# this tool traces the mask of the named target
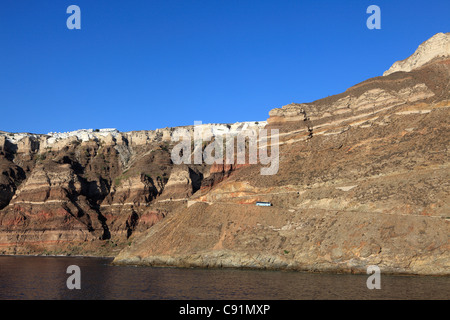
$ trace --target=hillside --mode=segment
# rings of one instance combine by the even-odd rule
[[[171,157],[175,127],[150,131],[120,132],[113,129],[89,130],[49,135],[0,133],[0,254],[50,254],[115,256],[114,264],[203,267],[230,267],[345,272],[365,272],[367,265],[378,264],[383,272],[444,275],[450,273],[449,156],[450,52],[442,54],[441,46],[449,37],[448,33],[433,37],[402,63],[401,69],[362,82],[340,94],[308,103],[295,103],[271,110],[267,121],[221,125],[202,125],[217,140],[224,134],[235,136],[247,128],[278,130],[279,163],[277,174],[261,176],[261,164],[174,164]],[[272,207],[257,207],[256,201],[272,202]],[[205,141],[201,146],[204,151],[209,143]],[[191,135],[194,128],[185,127]]]
[[[237,267],[346,272],[365,272],[366,265],[377,264],[385,273],[449,274],[450,267],[449,244],[449,175],[448,148],[449,144],[450,60],[448,56],[437,59],[433,56],[431,61],[409,72],[397,72],[365,81],[348,89],[343,93],[307,104],[292,104],[270,111],[267,128],[277,128],[280,132],[280,168],[276,175],[260,176],[259,165],[246,166],[234,171],[227,179],[208,190],[202,190],[191,196],[189,208],[178,208],[166,219],[151,229],[118,255],[113,262],[118,264],[167,265],[213,267]],[[255,201],[271,201],[273,207],[255,207]]]

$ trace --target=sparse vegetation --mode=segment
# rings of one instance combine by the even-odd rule
[[[122,182],[122,180],[126,177],[122,176],[118,176],[120,177],[116,177],[114,180],[114,185],[116,186],[120,186]]]
[[[160,145],[160,149],[167,152],[169,151],[169,144],[168,142],[164,142],[164,143]]]
[[[47,154],[45,153],[39,153],[41,154],[37,154],[35,159],[37,160],[35,161],[39,163],[45,160],[47,156]]]
[[[74,140],[69,143],[73,146],[77,146],[81,144],[82,143],[78,140]]]

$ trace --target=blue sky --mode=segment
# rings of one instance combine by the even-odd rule
[[[290,1],[276,0],[241,1],[233,0],[149,0],[145,1],[81,0],[1,0],[0,9],[0,131],[41,133],[68,131],[85,128],[116,128],[122,131],[143,130],[193,124],[196,119],[208,123],[233,123],[239,121],[267,120],[270,109],[294,102],[309,102],[344,91],[349,87],[371,77],[379,76],[397,60],[401,60],[412,54],[419,44],[439,32],[449,32],[450,1],[441,0],[413,1],[351,0],[347,1],[303,0]],[[81,30],[68,30],[66,8],[73,3],[81,8]],[[381,30],[368,30],[366,8],[373,3],[381,8]]]

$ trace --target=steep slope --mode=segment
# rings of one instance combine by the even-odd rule
[[[259,164],[243,166],[231,172],[226,179],[210,188],[201,189],[189,198],[189,206],[177,208],[163,221],[135,239],[131,246],[122,250],[114,260],[115,264],[162,265],[180,266],[274,268],[321,271],[365,272],[367,265],[377,264],[383,272],[425,274],[449,274],[450,270],[449,173],[448,148],[450,140],[449,127],[450,85],[450,59],[433,59],[409,72],[397,72],[365,81],[338,95],[305,104],[292,104],[270,111],[267,129],[279,129],[280,162],[278,174],[261,176]],[[255,201],[271,201],[273,207],[256,207]]]

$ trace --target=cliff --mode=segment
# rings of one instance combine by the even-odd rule
[[[181,168],[172,164],[171,158],[172,136],[177,128],[167,128],[148,131],[120,132],[116,129],[84,130],[61,133],[37,134],[0,132],[0,254],[65,254],[114,256],[122,248],[130,243],[130,237],[145,231],[161,220],[172,210],[183,203],[169,200],[176,199],[188,197],[198,190],[209,174],[209,166],[200,165]],[[214,137],[225,134],[234,135],[248,128],[258,128],[266,125],[263,121],[228,124],[202,124],[197,129]],[[193,134],[194,126],[187,126],[183,129]]]
[[[449,174],[448,147],[450,139],[448,128],[450,97],[450,58],[435,59],[434,55],[429,55],[431,60],[410,72],[396,72],[362,82],[337,95],[309,103],[287,105],[270,111],[267,129],[278,129],[280,162],[277,175],[260,176],[260,165],[247,165],[232,171],[224,180],[210,188],[202,189],[190,196],[188,207],[178,207],[163,221],[135,240],[131,246],[122,250],[114,260],[115,264],[198,267],[229,267],[365,273],[367,265],[378,265],[384,273],[448,275],[450,270],[449,239]],[[272,202],[272,207],[256,207],[256,201]]]
[[[159,266],[260,268],[365,273],[367,265],[378,265],[384,273],[448,275],[450,270],[449,173],[448,148],[449,144],[450,58],[438,54],[442,36],[438,35],[407,62],[410,67],[364,81],[339,94],[309,103],[295,103],[270,110],[268,121],[222,125],[204,124],[201,131],[212,133],[214,140],[227,133],[234,135],[248,128],[278,129],[279,166],[277,174],[261,176],[262,163],[187,164],[175,165],[171,159],[173,127],[151,131],[122,132],[112,129],[79,131],[48,135],[0,133],[0,253],[115,255],[114,263]],[[271,208],[254,206],[257,201],[272,202]],[[192,135],[193,126],[183,127]],[[259,140],[259,150],[265,142]]]

